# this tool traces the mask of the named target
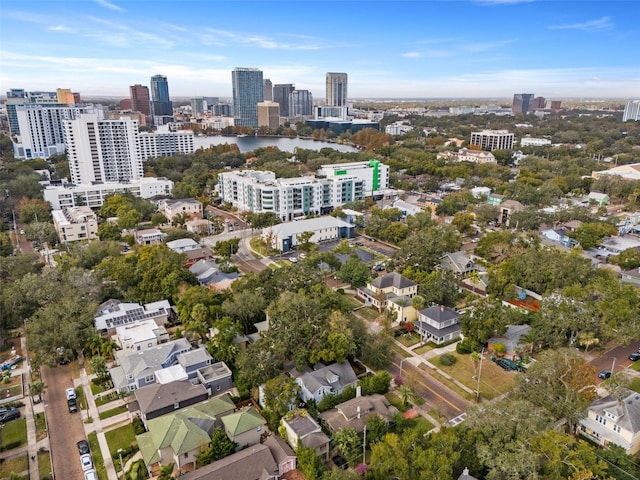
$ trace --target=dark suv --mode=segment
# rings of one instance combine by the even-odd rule
[[[83,439],[83,440],[78,441],[77,444],[78,450],[80,455],[89,454],[90,454],[90,449],[89,445],[87,441]]]
[[[16,408],[12,407],[10,408],[6,408],[0,409],[0,423],[6,423],[6,422],[20,418],[20,411]]]
[[[78,412],[78,408],[76,398],[71,398],[67,400],[69,412],[71,413],[75,413]]]

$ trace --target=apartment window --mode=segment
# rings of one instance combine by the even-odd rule
[[[180,404],[178,403],[174,403],[174,409],[178,409],[180,408]]]
[[[621,427],[618,425],[614,425],[613,428],[614,432],[619,433],[621,432]]]
[[[599,415],[596,415],[595,419],[596,421],[597,422],[603,425],[606,425],[607,422],[605,418]]]
[[[221,386],[220,385],[216,385],[216,391],[220,391],[221,390]]]

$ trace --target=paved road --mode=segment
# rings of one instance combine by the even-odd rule
[[[50,443],[50,448],[55,478],[59,480],[83,480],[84,478],[76,443],[80,440],[86,438],[80,412],[73,414],[69,413],[66,400],[65,389],[73,386],[72,374],[70,365],[52,368],[44,366],[41,370],[43,380],[47,386],[44,396]]]
[[[419,397],[425,401],[426,411],[430,408],[434,409],[448,420],[452,419],[465,412],[468,406],[469,402],[435,379],[429,372],[414,366],[406,359],[402,364],[403,378]],[[400,363],[403,357],[396,354],[391,365],[388,370],[394,378],[399,374],[400,367]]]
[[[617,346],[594,358],[590,363],[595,367],[595,376],[601,371],[606,369],[611,370],[613,365],[615,372],[620,372],[630,365],[633,362],[628,359],[630,354],[637,351],[640,346],[640,342],[633,342],[628,346]],[[596,383],[600,384],[603,380],[596,378]]]

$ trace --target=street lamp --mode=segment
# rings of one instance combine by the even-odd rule
[[[124,475],[123,461],[122,458],[123,449],[121,448],[119,448],[117,452],[118,452],[120,461],[122,474]]]
[[[407,359],[407,357],[403,357],[401,360],[400,364],[400,368],[399,377],[402,377],[403,362]]]

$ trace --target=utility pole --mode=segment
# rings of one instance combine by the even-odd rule
[[[480,354],[479,368],[477,381],[476,396],[476,403],[480,402],[479,401],[480,389],[480,383],[482,367],[482,363],[484,358],[484,346]]]
[[[362,463],[365,464],[366,464],[365,458],[366,452],[366,444],[367,428],[365,423],[364,430],[363,449],[363,458]]]

